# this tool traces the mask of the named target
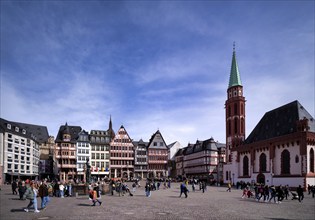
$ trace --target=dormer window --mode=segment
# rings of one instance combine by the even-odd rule
[[[24,128],[22,131],[23,134],[26,134],[26,130]]]
[[[7,128],[10,129],[11,129],[11,124],[7,124]]]
[[[71,140],[71,136],[68,134],[64,134],[63,137],[63,141],[70,141]]]
[[[19,132],[19,127],[15,127],[15,131],[18,132]]]

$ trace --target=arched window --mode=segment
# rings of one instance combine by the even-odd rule
[[[281,157],[281,174],[290,174],[290,154],[288,150],[284,150],[283,152],[282,150]]]
[[[249,164],[249,160],[247,156],[246,155],[243,159],[243,176],[249,176],[249,168],[248,170]]]
[[[266,165],[267,163],[266,158],[266,154],[264,153],[262,153],[259,158],[259,163],[260,167],[259,168],[260,172],[266,172]]]
[[[231,117],[231,106],[228,106],[228,117]]]
[[[234,106],[234,115],[237,115],[238,113],[238,108],[237,110],[238,106],[237,108],[237,103],[235,103]]]
[[[310,172],[313,172],[314,174],[314,152],[313,148],[311,148],[310,153]]]
[[[228,135],[231,135],[231,121],[229,119],[228,124]]]

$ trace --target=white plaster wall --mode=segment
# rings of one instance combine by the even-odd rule
[[[226,171],[230,172],[231,174],[231,179],[233,179],[233,172],[234,174],[234,181],[236,184],[239,174],[238,169],[239,165],[240,164],[236,162],[236,159],[237,153],[238,152],[235,151],[231,152],[233,160],[232,159],[232,163],[225,164],[223,167],[223,179],[224,183],[228,183],[229,180],[226,180]]]
[[[310,177],[308,178],[306,178],[306,187],[308,184],[312,186],[313,185],[314,187],[315,183],[315,179],[313,176],[312,178]]]
[[[289,178],[275,178],[274,176],[273,181],[273,185],[277,185],[275,186],[282,185],[289,185],[289,187],[298,187],[300,184],[303,188],[304,186],[304,179],[303,177]]]
[[[243,176],[244,175],[243,170],[243,160],[246,155],[248,158],[249,168],[248,166],[249,171],[249,175],[251,175],[252,171],[251,160],[250,154],[244,154],[240,156],[240,160],[239,164],[238,168],[239,166],[238,172],[240,176]]]
[[[280,175],[281,173],[281,154],[285,149],[289,151],[290,153],[290,174],[295,175],[300,175],[301,173],[301,164],[302,158],[300,155],[300,153],[299,146],[295,144],[293,147],[290,143],[290,147],[287,147],[287,146],[283,148],[282,145],[279,150],[277,146],[275,149],[275,157],[273,161],[274,163],[275,175]],[[299,162],[297,163],[295,162],[295,158],[297,154],[299,158]]]
[[[256,159],[254,163],[254,172],[259,172],[260,156],[263,152],[266,156],[266,171],[269,171],[270,169],[270,157],[269,150],[265,150],[267,151],[255,151],[255,157]]]

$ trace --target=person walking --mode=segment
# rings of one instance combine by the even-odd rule
[[[271,186],[269,189],[271,197],[270,196],[269,202],[273,199],[274,199],[274,203],[278,203],[276,201],[276,190],[274,186]]]
[[[24,210],[25,212],[29,212],[29,210],[32,206],[34,208],[34,212],[37,213],[41,212],[37,209],[37,196],[38,190],[36,188],[34,183],[32,182],[30,182],[30,184],[27,188],[25,194],[23,196],[24,200],[25,199],[31,200],[30,201],[28,205]]]
[[[187,194],[188,190],[186,184],[183,182],[180,186],[180,193],[179,197],[181,197],[182,193],[184,193],[186,199],[188,196]]]
[[[17,195],[18,194],[17,191],[18,185],[16,180],[14,180],[11,185],[12,189],[12,193],[13,195],[16,194]]]
[[[98,184],[95,184],[93,188],[93,185],[91,190],[90,188],[89,194],[90,198],[91,198],[93,203],[92,206],[95,206],[97,201],[101,207],[102,202],[99,199],[99,195]]]
[[[302,201],[304,198],[304,194],[303,189],[300,184],[299,187],[297,189],[298,198],[299,202],[303,202]]]
[[[145,189],[146,197],[150,197],[151,195],[151,185],[149,181],[148,181],[145,186]]]
[[[229,189],[225,190],[231,192],[231,182],[229,180],[228,184],[228,188]]]
[[[50,201],[49,196],[47,182],[45,181],[43,181],[39,188],[38,193],[39,197],[41,197],[41,209],[45,209],[49,201]]]

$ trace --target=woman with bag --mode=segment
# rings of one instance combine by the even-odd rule
[[[24,210],[25,212],[29,212],[29,210],[32,206],[34,207],[34,211],[35,213],[39,213],[40,212],[37,208],[37,197],[38,191],[35,186],[33,182],[30,182],[29,188],[28,186],[26,190],[26,191],[23,196],[23,199],[29,199],[30,201],[28,205]]]
[[[95,205],[97,201],[101,207],[102,202],[100,201],[99,201],[98,197],[97,193],[98,195],[98,187],[96,186],[93,188],[92,186],[89,192],[89,197],[92,201],[93,202],[92,206],[96,206]]]

